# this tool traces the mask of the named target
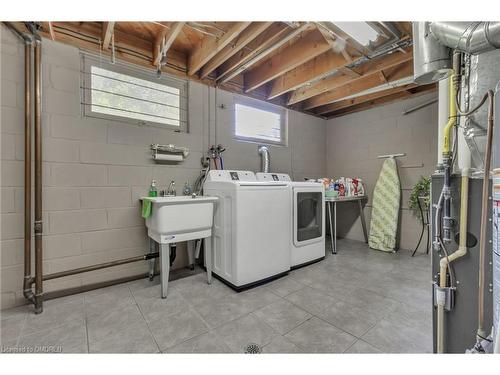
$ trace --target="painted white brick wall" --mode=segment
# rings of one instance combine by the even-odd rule
[[[177,133],[164,129],[85,117],[81,116],[79,85],[80,58],[78,49],[45,39],[42,47],[43,99],[43,148],[44,272],[49,273],[142,254],[147,251],[146,231],[141,217],[138,198],[146,194],[152,178],[157,179],[160,189],[165,188],[172,179],[176,181],[179,194],[185,181],[192,183],[199,174],[201,157],[209,145],[221,143],[227,146],[225,161],[227,168],[259,170],[260,162],[256,144],[235,141],[232,137],[230,109],[215,109],[215,90],[194,82],[190,82],[189,133]],[[7,308],[22,303],[23,251],[24,87],[23,79],[24,47],[2,24],[0,49],[1,115],[1,308]],[[290,111],[289,116],[289,147],[271,147],[272,170],[293,174],[295,178],[318,177],[326,172],[325,120]],[[132,264],[51,281],[43,284],[46,291],[77,286],[146,272],[147,266],[144,262]],[[169,166],[154,164],[148,145],[154,143],[172,143],[191,148],[191,155],[183,164]],[[228,92],[218,91],[217,102],[229,108],[235,96]],[[174,267],[183,267],[187,262],[181,245]]]
[[[420,220],[408,208],[408,201],[411,189],[421,176],[430,176],[435,169],[437,161],[437,103],[407,115],[402,114],[404,110],[435,98],[438,93],[433,93],[333,119],[327,121],[327,172],[329,176],[336,177],[344,176],[362,178],[370,199],[383,162],[377,156],[383,154],[406,153],[406,157],[397,159],[402,190],[402,205],[400,213],[400,248],[413,250],[417,243],[421,228]],[[338,206],[338,215],[341,219],[338,224],[339,236],[359,240],[363,240],[363,233],[355,203],[346,203]],[[370,222],[371,200],[369,200],[365,208],[365,214],[368,227]],[[422,165],[422,167],[410,168],[404,167]],[[420,252],[424,249],[425,243],[421,245]]]

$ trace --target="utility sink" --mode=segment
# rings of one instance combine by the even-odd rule
[[[161,284],[161,297],[166,299],[168,285],[170,262],[170,247],[174,242],[191,241],[197,239],[203,239],[204,243],[205,264],[207,272],[207,282],[211,284],[212,261],[213,257],[212,250],[212,231],[214,207],[219,197],[203,196],[194,196],[173,196],[149,198],[152,202],[152,213],[146,220],[150,240],[150,251],[154,253],[154,241],[159,244]],[[155,260],[151,258],[149,271],[150,279],[154,278]],[[201,241],[198,241],[198,249],[201,249]]]
[[[151,198],[153,206],[151,216],[146,219],[146,224],[149,236],[159,243],[167,243],[183,241],[196,235],[202,238],[210,236],[213,223],[213,218],[214,206],[219,197],[205,196],[167,196]]]

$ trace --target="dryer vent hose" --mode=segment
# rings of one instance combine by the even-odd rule
[[[261,172],[268,173],[270,170],[270,157],[269,150],[267,146],[259,146],[258,151],[261,157]]]

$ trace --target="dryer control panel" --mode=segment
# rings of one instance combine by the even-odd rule
[[[288,174],[278,173],[270,173],[258,172],[256,175],[257,180],[260,181],[282,181],[286,182],[291,181],[290,177]]]
[[[251,182],[254,181],[258,181],[254,173],[250,171],[226,170],[210,170],[206,180],[207,182],[212,181],[247,181]]]

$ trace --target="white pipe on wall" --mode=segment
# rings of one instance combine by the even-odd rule
[[[438,165],[443,163],[443,157],[442,153],[444,136],[443,138],[443,130],[447,123],[449,118],[449,82],[450,78],[439,81],[439,87],[438,118]]]

